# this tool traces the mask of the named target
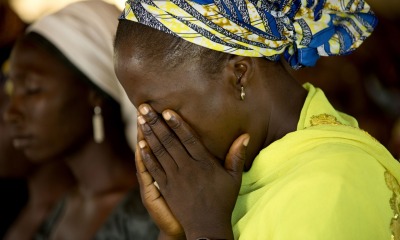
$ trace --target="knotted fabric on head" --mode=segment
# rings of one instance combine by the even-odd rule
[[[84,74],[88,77],[88,79],[120,104],[126,131],[126,136],[132,149],[135,149],[136,135],[136,111],[119,82],[114,71],[113,56],[113,42],[118,22],[117,18],[120,14],[120,10],[113,5],[99,0],[90,0],[70,4],[56,13],[46,16],[34,23],[27,29],[27,32],[36,32],[45,38],[50,42],[76,67]]]
[[[255,57],[264,57],[271,60],[276,61],[282,53],[291,66],[296,69],[305,66],[313,66],[320,56],[343,55],[351,52],[358,47],[370,35],[377,23],[377,19],[363,0],[135,0],[126,2],[125,10],[120,18],[137,22],[179,37],[198,45],[215,50],[237,55]]]

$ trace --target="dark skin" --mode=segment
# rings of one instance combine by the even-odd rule
[[[273,63],[262,59],[237,56],[231,56],[218,74],[211,76],[203,71],[196,62],[184,62],[171,71],[150,66],[163,66],[135,54],[134,46],[127,44],[116,47],[116,72],[131,101],[139,110],[139,142],[136,155],[136,162],[143,201],[155,221],[161,229],[160,239],[195,239],[201,237],[207,237],[213,239],[234,239],[230,220],[240,186],[242,171],[250,168],[255,157],[259,151],[288,133],[296,130],[298,119],[307,93],[284,69],[279,63]],[[241,85],[245,88],[246,98],[242,101],[240,96]],[[158,183],[160,190],[153,184],[154,179]]]
[[[13,146],[9,128],[4,121],[3,117],[2,117],[8,103],[9,99],[8,93],[6,92],[5,79],[0,81],[0,158],[0,177],[5,178],[18,178],[25,177],[26,175],[32,167],[32,165],[21,152],[16,150]],[[12,45],[20,35],[22,35],[26,25],[22,21],[9,6],[9,1],[1,0],[0,3],[0,10],[1,14],[0,19],[0,67],[0,71],[7,71],[4,65],[9,53],[11,49]],[[8,75],[8,72],[2,74]]]
[[[72,117],[77,113],[83,114],[82,119],[90,119],[92,111],[89,104],[79,104],[85,97],[87,103],[89,100],[89,91],[75,76],[54,57],[45,51],[42,47],[38,47],[29,41],[25,41],[17,44],[11,57],[10,66],[10,80],[12,81],[14,88],[10,101],[10,105],[5,113],[5,119],[12,125],[14,147],[23,151],[26,156],[33,162],[38,163],[43,163],[52,160],[51,157],[55,156],[64,150],[66,146],[72,146],[77,139],[87,139],[89,135],[91,125],[89,121],[82,121],[78,118]],[[61,126],[58,131],[54,131],[56,125]],[[76,105],[75,110],[72,106]]]
[[[114,127],[114,121],[109,119],[115,117],[101,96],[80,79],[61,61],[45,48],[30,40],[26,40],[17,44],[12,55],[10,76],[15,88],[5,118],[12,125],[14,134],[14,146],[21,150],[32,161],[38,164],[45,164],[50,162],[59,161],[65,162],[78,182],[76,188],[68,194],[64,211],[52,231],[50,239],[91,239],[102,225],[115,207],[125,196],[128,191],[137,186],[137,181],[134,176],[135,169],[130,160],[134,157],[125,139],[123,128]],[[102,106],[106,139],[101,143],[95,143],[93,139],[92,126],[93,107],[97,105]]]
[[[5,123],[1,116],[0,121],[0,153],[0,177],[5,178],[12,178],[27,179],[29,195],[28,203],[23,207],[4,237],[4,239],[10,240],[14,239],[18,240],[29,239],[35,234],[41,223],[47,216],[60,197],[63,196],[68,189],[73,186],[74,182],[71,174],[62,162],[52,162],[38,166],[33,164],[23,155],[21,151],[17,151],[13,146],[10,132],[10,126]],[[9,97],[4,91],[0,91],[0,112],[2,116],[8,104]]]
[[[9,240],[18,240],[31,239],[57,202],[75,183],[70,171],[63,162],[51,162],[38,165],[34,164],[24,155],[22,151],[18,150],[13,146],[12,131],[11,126],[5,122],[3,117],[9,103],[10,93],[5,91],[5,85],[0,85],[0,173],[0,177],[5,178],[9,178],[26,179],[28,188],[29,199],[25,206],[20,210],[19,214],[5,234],[4,239]]]
[[[29,172],[33,167],[33,166],[25,156],[21,152],[16,150],[13,145],[11,136],[10,129],[4,121],[3,114],[9,101],[9,97],[6,93],[5,89],[5,85],[0,84],[0,132],[3,134],[0,134],[0,177],[5,178],[24,178]]]

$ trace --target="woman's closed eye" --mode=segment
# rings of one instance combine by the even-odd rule
[[[27,96],[31,95],[35,95],[41,92],[42,90],[42,88],[38,83],[26,81],[19,81],[14,79],[13,78],[11,82],[12,84],[12,94],[21,95],[27,95]]]
[[[32,95],[39,94],[42,90],[43,89],[39,86],[27,86],[26,88],[25,86],[25,91],[24,91],[26,95]]]
[[[40,83],[37,79],[26,79],[21,86],[25,95],[34,95],[39,94],[42,90],[43,89],[41,84]]]

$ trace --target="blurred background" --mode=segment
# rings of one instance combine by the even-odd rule
[[[31,22],[43,15],[61,8],[67,4],[78,0],[9,0],[10,3],[17,13],[25,22]],[[368,3],[372,6],[374,11],[379,15],[383,15],[387,18],[392,19],[399,17],[400,9],[400,0],[369,0]],[[108,2],[113,3],[122,9],[124,4],[124,0],[104,0]]]
[[[79,0],[9,0],[11,6],[21,18],[25,22],[31,22],[40,17],[46,14],[56,11],[61,8],[70,3],[78,1]],[[124,4],[124,0],[104,0],[107,2],[112,3],[116,5],[121,9],[123,8]]]
[[[357,118],[361,127],[369,132],[389,149],[398,160],[400,156],[400,47],[398,43],[400,38],[400,0],[367,0],[379,19],[379,24],[372,36],[366,40],[364,44],[352,54],[348,56],[321,58],[318,62],[316,67],[303,69],[296,71],[289,70],[301,82],[310,82],[323,89],[336,108]],[[0,9],[0,42],[1,46],[9,45],[10,40],[21,31],[21,23],[27,24],[44,15],[57,10],[74,0],[9,0],[10,8],[15,12],[15,16]],[[105,0],[116,5],[122,9],[124,4],[124,0]],[[8,55],[6,51],[2,49],[1,55]],[[0,0],[0,2],[8,2],[5,0]]]

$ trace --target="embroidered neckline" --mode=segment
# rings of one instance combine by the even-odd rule
[[[387,171],[385,171],[385,180],[388,187],[393,193],[391,198],[389,202],[391,207],[393,211],[393,216],[391,220],[390,227],[392,233],[391,240],[400,240],[400,216],[399,218],[400,210],[400,186],[398,182],[394,176],[390,173]]]
[[[311,126],[326,125],[345,125],[338,121],[336,117],[332,115],[324,113],[324,114],[317,115],[313,115],[310,120],[310,124]]]
[[[359,130],[368,136],[374,141],[378,143],[380,142],[370,134],[364,130],[357,127],[355,127],[341,123],[342,122],[338,121],[336,117],[332,115],[324,113],[324,114],[315,115],[311,116],[310,120],[310,124],[312,128],[314,126],[325,125],[344,126]]]

